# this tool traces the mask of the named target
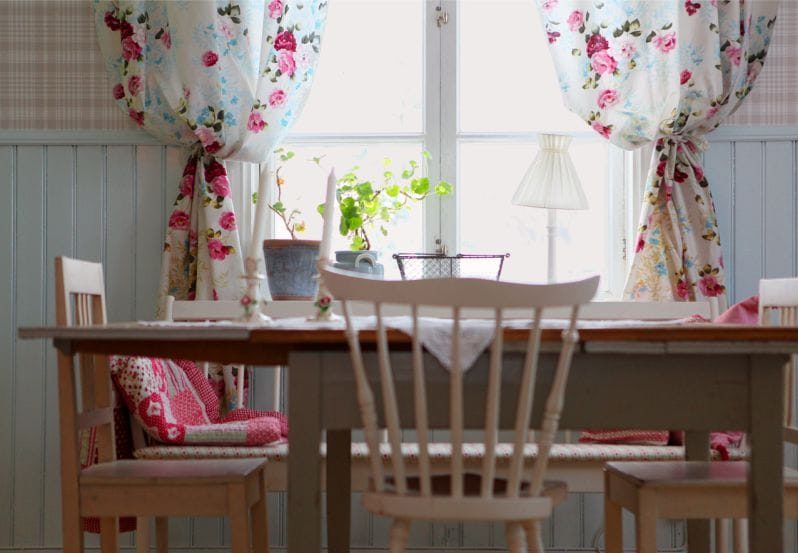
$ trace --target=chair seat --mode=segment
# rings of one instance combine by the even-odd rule
[[[552,507],[562,502],[567,495],[567,486],[564,482],[554,481],[544,481],[543,488],[540,496],[530,497],[524,488],[519,497],[507,497],[499,494],[491,498],[484,498],[479,495],[480,476],[473,474],[465,474],[464,497],[456,498],[449,496],[451,479],[448,475],[438,475],[432,479],[433,494],[428,497],[421,497],[412,482],[418,478],[408,478],[409,492],[404,495],[395,494],[391,489],[382,493],[370,492],[363,495],[362,503],[366,510],[383,516],[431,520],[463,520],[480,521],[484,520],[499,521],[543,519],[550,516]],[[496,492],[503,492],[504,488],[501,483],[503,479],[496,479],[494,486]]]
[[[91,485],[136,486],[165,484],[178,485],[217,484],[228,484],[240,482],[263,467],[266,460],[259,458],[243,459],[175,461],[168,462],[141,460],[122,460],[94,465],[80,472],[80,481],[82,485]]]
[[[713,486],[714,487],[744,487],[746,483],[748,463],[743,461],[715,462],[689,461],[680,461],[676,462],[615,462],[607,463],[606,470],[612,475],[620,478],[638,488],[680,488]],[[785,487],[798,489],[798,471],[785,467],[784,471]]]
[[[550,451],[549,463],[577,461],[591,462],[630,461],[650,461],[683,460],[685,455],[683,446],[661,446],[594,444],[554,444]],[[261,447],[219,446],[182,446],[158,445],[137,449],[134,456],[139,459],[212,459],[262,457],[274,462],[286,461],[288,452],[287,443]],[[451,456],[451,445],[447,443],[431,443],[429,447],[429,455],[432,462],[439,460],[448,460]],[[484,457],[484,448],[482,444],[470,443],[463,446],[464,462],[480,460]],[[402,447],[403,456],[408,463],[413,464],[418,462],[419,450],[417,443],[404,443]],[[512,444],[503,443],[496,446],[497,463],[508,463],[512,452]],[[368,459],[368,449],[365,443],[354,442],[351,449],[353,461]],[[525,459],[531,461],[537,457],[537,446],[533,444],[526,444],[524,453]],[[741,460],[747,458],[747,451],[743,449],[729,449],[730,460]],[[390,459],[390,446],[384,443],[380,447],[383,460],[388,463]],[[322,445],[321,454],[326,455],[326,447]],[[713,452],[713,459],[718,459],[717,452]]]

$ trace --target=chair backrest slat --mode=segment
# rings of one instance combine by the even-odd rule
[[[578,334],[576,330],[576,323],[578,315],[579,307],[574,305],[568,328],[562,332],[562,348],[558,360],[553,382],[546,402],[543,421],[538,442],[538,459],[532,470],[530,481],[530,493],[536,495],[540,493],[551,447],[558,428],[560,414],[563,408],[565,388],[574,350],[578,340]]]
[[[365,367],[357,331],[354,326],[350,312],[350,307],[346,300],[342,298],[342,309],[345,315],[346,331],[356,384],[358,401],[364,426],[365,439],[369,449],[372,474],[372,483],[376,491],[381,492],[385,490],[385,484],[379,443],[376,410],[374,400],[374,396],[365,371]]]
[[[508,495],[517,496],[520,491],[520,487],[524,457],[524,446],[527,440],[533,403],[533,398],[537,374],[537,367],[540,347],[542,310],[536,309],[533,316],[533,322],[528,342],[524,363],[521,381],[518,391],[518,397],[516,413],[514,440],[508,482]]]
[[[463,436],[463,376],[460,355],[460,308],[456,306],[453,310],[453,320],[451,346],[450,389],[449,403],[450,407],[450,432],[452,448],[451,459],[451,492],[453,497],[463,497],[463,456],[462,452]]]
[[[576,327],[578,307],[591,299],[598,287],[598,276],[578,282],[550,285],[526,285],[474,279],[456,279],[409,281],[384,281],[345,273],[332,269],[321,269],[325,285],[342,304],[358,399],[369,450],[373,487],[378,492],[386,492],[386,476],[392,476],[391,493],[408,496],[412,493],[401,448],[401,425],[389,348],[388,333],[383,315],[385,304],[409,305],[412,313],[412,342],[411,351],[415,424],[419,444],[420,498],[446,493],[450,497],[457,498],[474,493],[488,499],[495,496],[495,479],[499,471],[495,457],[500,417],[503,364],[503,309],[531,308],[533,315],[516,405],[513,447],[504,495],[517,498],[522,491],[539,496],[551,446],[558,425],[570,363],[578,338]],[[448,493],[433,487],[429,453],[429,427],[427,391],[419,312],[421,306],[448,307],[452,312],[451,365],[448,369],[449,423],[451,454]],[[464,309],[489,307],[494,315],[487,389],[485,397],[484,440],[485,457],[479,470],[480,484],[477,492],[468,487],[462,440],[466,427],[464,386],[464,369],[461,357],[461,331],[467,328],[461,315]],[[551,387],[547,395],[537,458],[528,479],[524,471],[524,448],[530,428],[541,347],[543,307],[571,307],[569,324],[563,332],[562,344]],[[391,450],[390,469],[386,471],[379,448],[378,427],[374,396],[351,307],[353,301],[369,303],[374,306],[376,316],[377,362],[385,418]]]
[[[503,348],[502,311],[498,308],[495,312],[494,335],[492,343],[486,400],[485,435],[484,439],[485,451],[483,462],[483,475],[480,494],[484,497],[491,497],[493,493],[493,483],[496,472],[496,448],[498,441],[499,406],[500,402]]]
[[[378,356],[383,405],[385,411],[395,484],[398,493],[402,494],[406,492],[405,466],[401,448],[402,441],[400,424],[392,371],[390,361],[387,334],[382,315],[380,303],[375,303],[375,311],[377,316]]]
[[[422,346],[419,333],[418,306],[412,305],[413,326],[412,347],[414,394],[416,425],[416,430],[419,447],[419,463],[420,491],[423,496],[431,496],[431,487],[430,464],[428,447],[429,441],[429,432],[427,410],[427,404],[426,383],[424,367]]]

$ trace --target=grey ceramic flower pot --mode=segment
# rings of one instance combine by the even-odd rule
[[[333,266],[340,269],[379,276],[383,276],[384,272],[384,266],[376,261],[379,256],[379,252],[374,250],[363,250],[359,251],[347,250],[340,250],[335,252],[336,260]]]
[[[270,239],[263,242],[264,255],[269,289],[273,300],[311,300],[315,298],[319,282],[314,277],[316,273],[316,261],[319,254],[320,241],[310,240]]]

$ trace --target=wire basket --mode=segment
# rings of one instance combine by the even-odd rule
[[[414,253],[397,253],[392,256],[396,261],[403,280],[412,280],[438,278],[479,278],[499,280],[501,276],[504,260],[511,254],[459,254],[452,256],[440,254]]]

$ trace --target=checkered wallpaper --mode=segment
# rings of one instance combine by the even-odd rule
[[[111,99],[111,89],[96,41],[90,4],[89,0],[0,0],[0,129],[15,130],[29,129],[70,130],[74,129],[105,130],[129,129],[134,127]],[[751,95],[728,123],[739,125],[777,125],[798,124],[798,0],[782,0],[781,13],[767,63]]]

